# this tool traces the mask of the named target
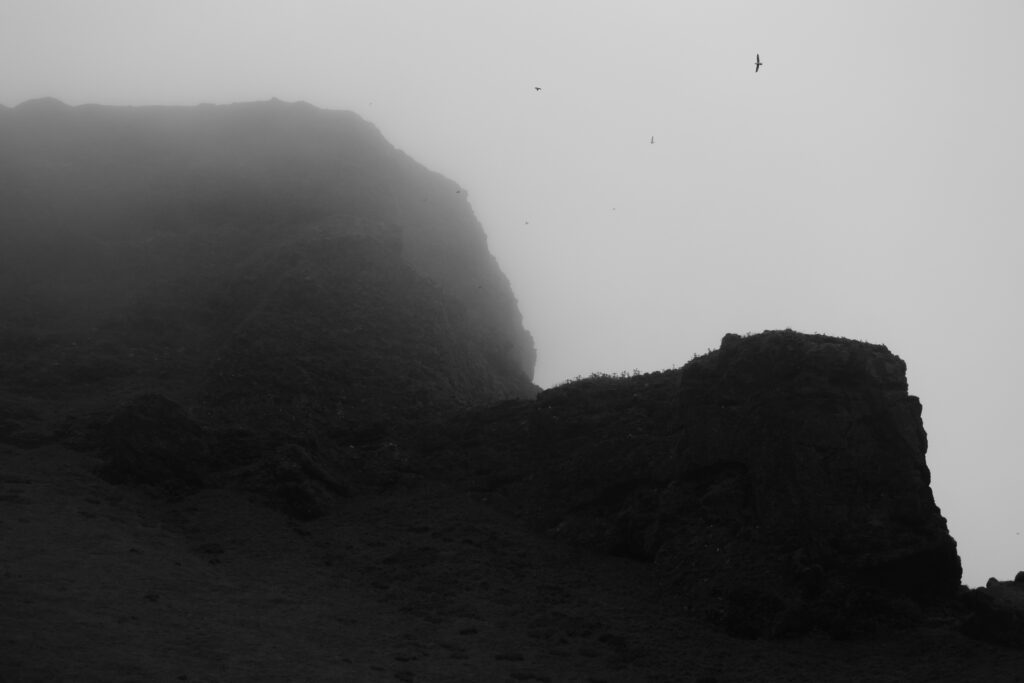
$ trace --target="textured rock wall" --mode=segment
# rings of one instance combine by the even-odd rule
[[[853,571],[908,592],[952,593],[960,584],[960,566],[954,543],[933,499],[925,456],[927,445],[918,398],[907,394],[906,365],[883,346],[787,331],[750,336],[726,335],[719,350],[686,366],[680,377],[680,439],[672,464],[683,477],[698,477],[702,471],[729,469],[745,493],[730,500],[728,514],[757,523],[761,537],[800,552],[803,563],[830,567],[835,572]]]
[[[665,597],[741,636],[778,635],[822,628],[838,636],[861,633],[879,622],[911,623],[920,618],[922,607],[952,599],[960,587],[961,567],[955,544],[930,490],[920,402],[908,393],[904,362],[881,345],[779,330],[745,337],[726,335],[720,348],[676,370],[629,377],[596,376],[543,392],[533,402],[510,403],[469,414],[449,428],[449,443],[433,436],[425,441],[433,456],[464,458],[468,469],[488,473],[476,486],[490,490],[495,500],[550,534],[605,552],[653,563],[665,586]]]

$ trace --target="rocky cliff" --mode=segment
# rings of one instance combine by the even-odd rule
[[[795,586],[800,599],[810,604],[825,600],[831,609],[851,595],[901,595],[927,600],[954,596],[960,584],[961,568],[955,544],[933,499],[925,456],[927,445],[918,398],[908,395],[905,363],[880,345],[786,331],[746,337],[726,335],[719,350],[686,366],[679,379],[679,438],[661,473],[693,493],[704,522],[725,528],[736,540],[723,548],[719,577],[750,583],[740,588],[782,608],[788,590]],[[772,548],[780,562],[773,581],[750,581],[746,554],[752,548]],[[851,615],[843,614],[842,628],[849,628]]]
[[[783,331],[747,336],[727,335],[718,349],[674,371],[629,377],[596,376],[543,392],[532,402],[511,402],[465,416],[447,440],[426,436],[423,446],[443,460],[448,457],[479,477],[476,483],[502,505],[547,532],[581,545],[653,563],[665,586],[665,598],[705,616],[735,635],[779,635],[823,627],[838,636],[860,632],[879,621],[901,624],[919,618],[921,607],[950,601],[960,588],[961,567],[955,544],[933,499],[925,457],[927,443],[918,400],[908,394],[904,363],[884,347],[851,340]]]
[[[735,637],[788,636],[821,629],[839,638],[932,623],[1012,645],[1022,643],[1021,584],[995,582],[964,597],[957,549],[931,493],[920,402],[908,393],[905,363],[881,345],[789,331],[725,337],[720,347],[676,370],[627,376],[596,375],[538,393],[530,381],[535,354],[512,293],[460,188],[393,149],[372,126],[351,114],[280,102],[187,108],[71,107],[46,99],[0,111],[0,437],[5,456],[29,473],[2,480],[18,488],[0,503],[27,506],[23,488],[52,477],[63,493],[64,471],[32,452],[44,444],[71,468],[80,505],[97,505],[91,486],[109,494],[111,520],[118,516],[121,487],[140,484],[170,500],[188,533],[206,533],[201,507],[234,520],[239,500],[270,529],[265,503],[304,523],[323,517],[324,542],[347,554],[361,541],[338,530],[352,507],[373,511],[357,535],[375,549],[379,510],[396,511],[408,534],[391,538],[401,553],[366,556],[374,590],[388,591],[390,580],[417,582],[424,562],[437,563],[433,587],[408,590],[417,606],[428,596],[446,610],[453,577],[466,575],[468,605],[493,588],[503,605],[516,604],[524,550],[540,535],[628,560],[614,572],[673,619],[708,621]],[[545,575],[534,596],[551,615],[529,620],[530,638],[590,637],[556,604],[559,582]],[[451,549],[450,525],[473,530],[463,541],[496,554],[481,568],[456,564],[466,547]],[[612,632],[600,636],[622,667],[643,658],[643,651]],[[62,509],[35,516],[41,525],[56,524]],[[585,581],[580,606],[599,603]],[[132,492],[141,510],[163,504]],[[47,552],[76,554],[65,538]],[[51,629],[45,618],[33,616],[39,633]],[[19,542],[33,548],[36,535],[23,532]],[[65,447],[94,453],[78,461]],[[645,635],[661,623],[642,617]],[[321,552],[313,564],[334,567]],[[20,576],[41,576],[29,563]]]
[[[0,299],[0,367],[7,390],[43,397],[86,394],[113,399],[154,391],[169,395],[208,419],[295,428],[363,429],[449,409],[533,394],[534,349],[510,286],[487,247],[486,237],[460,188],[392,147],[373,126],[354,114],[276,101],[225,106],[171,107],[68,106],[48,98],[0,111]]]

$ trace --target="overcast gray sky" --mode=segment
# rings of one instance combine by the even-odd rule
[[[536,380],[543,387],[579,374],[675,367],[717,345],[724,333],[789,327],[883,343],[908,362],[911,392],[922,397],[935,495],[959,544],[968,585],[1024,570],[1024,464],[1015,428],[1024,413],[1024,357],[1020,297],[1024,182],[1024,90],[1019,33],[1024,23],[1024,3],[923,0],[838,2],[531,0],[5,0],[0,3],[0,103],[10,106],[45,95],[73,104],[188,104],[280,99],[356,111],[417,160],[462,184],[509,279],[540,352]],[[765,65],[754,74],[755,52]]]

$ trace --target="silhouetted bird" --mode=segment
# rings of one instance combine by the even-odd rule
[[[534,86],[535,91],[541,91],[542,89],[542,88],[538,86]]]
[[[759,53],[756,56],[755,69],[755,73],[757,73],[762,63],[760,60]]]

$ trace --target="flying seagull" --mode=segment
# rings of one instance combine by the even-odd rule
[[[755,73],[757,73],[762,63],[760,60],[759,53],[756,56],[755,69]]]

